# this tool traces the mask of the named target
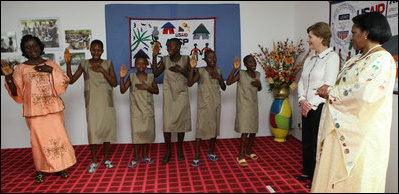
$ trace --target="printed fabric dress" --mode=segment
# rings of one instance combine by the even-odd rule
[[[250,83],[256,79],[260,80],[260,73],[255,70],[256,77],[252,78],[245,70],[239,70],[240,78],[237,84],[236,107],[235,130],[238,133],[258,133],[258,122],[259,118],[258,114],[258,88],[254,86]]]
[[[13,75],[14,83],[17,89],[17,96],[13,96],[7,84],[4,84],[10,95],[17,103],[23,103],[23,115],[30,131],[32,151],[34,164],[37,171],[45,172],[49,173],[62,171],[70,167],[76,163],[76,159],[74,149],[68,137],[65,127],[63,110],[65,105],[59,95],[64,94],[69,83],[69,79],[56,63],[52,61],[47,61],[44,63],[54,68],[52,73],[42,72],[38,72],[34,69],[34,65],[19,64],[16,68]]]
[[[154,105],[153,94],[145,90],[140,90],[135,87],[136,84],[142,84],[142,83],[137,76],[137,74],[131,74],[130,79],[131,84],[130,89],[130,104],[131,122],[132,138],[133,144],[138,144],[153,143],[155,139],[155,128],[154,109]],[[154,74],[147,74],[147,80],[144,82],[149,86],[151,86],[154,79]]]
[[[112,142],[116,141],[116,113],[113,101],[113,88],[106,79],[103,74],[99,72],[95,72],[90,69],[91,65],[88,60],[82,60],[81,63],[84,73],[84,92],[86,112],[88,135],[89,144],[101,144],[105,142]],[[104,60],[101,64],[102,68],[108,73],[111,65],[111,60]]]
[[[379,51],[369,55],[365,58],[361,59],[359,54],[347,61],[339,75],[335,85],[330,87],[329,92],[329,98],[324,107],[320,121],[316,159],[316,165],[311,192],[363,193],[384,192],[389,158],[390,146],[390,137],[392,114],[393,89],[394,85],[396,69],[396,65],[391,54],[385,51]]]
[[[183,56],[183,54],[177,62],[172,62],[169,56],[163,57],[163,64],[165,65],[163,85],[163,116],[164,132],[191,132],[191,115],[189,97],[188,93],[187,78],[181,74],[173,71],[169,70],[170,67],[177,65],[182,68],[186,69],[186,65],[189,58],[188,56]]]
[[[196,134],[196,138],[207,139],[218,137],[220,133],[220,126],[221,104],[221,95],[219,81],[212,78],[205,68],[198,68],[199,75],[198,88],[197,114]],[[217,73],[221,74],[220,69],[217,69]]]

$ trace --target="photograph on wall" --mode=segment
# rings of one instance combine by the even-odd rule
[[[17,49],[16,33],[14,32],[2,32],[1,35],[1,52],[4,53],[11,52],[16,52],[18,48]]]
[[[87,29],[85,30],[65,30],[65,42],[68,44],[65,46],[71,50],[89,50],[91,36],[92,36],[91,30]]]
[[[159,45],[160,50],[157,61],[159,61],[162,56],[168,55],[166,44],[167,40],[173,38],[178,38],[182,43],[180,51],[182,55],[194,56],[198,62],[197,67],[205,67],[206,65],[204,58],[205,51],[211,49],[216,51],[215,46],[216,33],[215,28],[215,17],[206,17],[202,18],[181,18],[177,19],[163,18],[129,18],[130,22],[130,68],[134,68],[134,56],[139,52],[144,52],[150,57],[149,61],[152,61],[152,52],[155,45]],[[150,68],[150,64],[149,66],[146,68]]]
[[[55,62],[56,57],[55,59],[55,53],[47,53],[46,51],[46,53],[42,55],[42,58],[46,60],[50,60]]]
[[[30,19],[20,19],[21,39],[24,35],[29,34],[38,37],[43,43],[45,45],[45,49],[59,48],[60,46],[60,36],[59,19],[55,18],[34,18]]]

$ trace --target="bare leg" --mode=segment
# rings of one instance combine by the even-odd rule
[[[245,144],[247,137],[247,133],[242,133],[241,138],[240,148],[240,152],[238,157],[239,159],[243,159],[245,157],[244,154],[245,154],[244,151]]]
[[[148,158],[148,153],[147,152],[149,145],[150,144],[143,144],[142,147],[143,147],[142,156],[144,158]]]
[[[216,140],[216,136],[215,138],[211,138],[210,141],[210,145],[209,154],[213,154]]]
[[[248,155],[252,153],[251,148],[252,145],[255,139],[256,135],[256,133],[250,133],[247,147],[246,151],[246,155],[247,153]]]
[[[164,136],[166,148],[167,149],[164,157],[162,161],[163,164],[165,164],[169,162],[171,155],[171,133],[169,132],[164,132]]]
[[[178,134],[178,150],[177,148],[178,156],[178,160],[181,161],[179,160],[183,160],[185,159],[183,151],[183,144],[185,133],[183,132],[179,133]]]
[[[134,161],[139,161],[140,159],[140,144],[134,144],[134,148],[135,156]]]
[[[110,144],[110,142],[105,142],[103,143],[104,147],[104,161],[105,161],[109,160],[108,155]]]
[[[201,138],[196,138],[195,151],[195,160],[198,160],[199,158],[200,146],[201,142]]]
[[[95,163],[99,162],[97,160],[96,154],[97,150],[96,149],[97,145],[95,144],[90,144],[91,153],[92,157],[92,161]]]

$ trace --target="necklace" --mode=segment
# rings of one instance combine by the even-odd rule
[[[356,63],[364,58],[374,49],[381,46],[381,44],[380,46],[379,44],[375,46],[370,49],[363,55],[359,57],[359,58],[352,62],[353,63],[346,68],[344,69],[351,69]]]

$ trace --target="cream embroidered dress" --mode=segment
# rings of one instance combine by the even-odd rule
[[[136,72],[135,74],[131,74],[130,79],[131,84],[130,89],[130,104],[131,122],[132,138],[133,144],[139,144],[152,143],[155,139],[155,130],[154,107],[153,94],[145,90],[141,90],[136,88],[135,84],[142,84],[142,83],[137,76]],[[147,74],[147,80],[144,82],[149,86],[151,86],[154,79],[154,74]]]
[[[221,95],[219,81],[212,78],[205,68],[198,68],[199,75],[198,88],[197,114],[196,138],[207,139],[213,138],[217,137],[220,133],[220,126],[221,104]],[[217,69],[217,73],[221,74],[220,69]]]
[[[258,114],[258,95],[257,97],[258,88],[253,86],[250,82],[255,81],[255,78],[259,80],[260,76],[259,72],[255,71],[256,76],[253,78],[244,70],[239,70],[240,78],[238,81],[237,86],[236,107],[235,130],[238,133],[258,133],[258,119],[259,121]]]
[[[396,68],[395,62],[390,53],[383,51],[379,51],[369,55],[365,59],[360,58],[360,54],[355,56],[348,61],[338,76],[336,83],[329,91],[329,98],[323,110],[320,122],[316,160],[316,165],[311,192],[338,192],[342,193],[353,192],[384,192],[385,188],[386,174],[389,160],[393,91]]]
[[[116,141],[116,113],[113,101],[113,88],[106,79],[103,74],[99,72],[95,72],[90,69],[91,65],[88,60],[82,60],[81,63],[84,73],[84,93],[86,109],[86,113],[89,144],[101,144],[105,142],[111,142]],[[101,65],[104,70],[108,72],[111,65],[111,60],[103,60]]]
[[[187,78],[181,74],[168,69],[176,64],[182,68],[186,69],[186,64],[190,57],[182,55],[177,62],[172,62],[169,56],[166,56],[162,59],[165,66],[164,74],[163,91],[163,118],[164,132],[191,132],[191,115],[189,97],[188,93]]]

